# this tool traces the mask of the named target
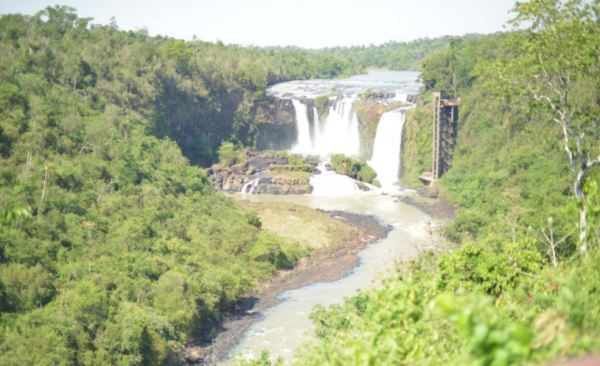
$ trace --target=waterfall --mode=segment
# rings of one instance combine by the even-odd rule
[[[408,103],[408,95],[407,93],[403,93],[397,92],[392,100],[395,101],[406,103]]]
[[[352,105],[356,98],[354,97],[345,97],[333,104],[330,108],[326,123],[321,133],[318,145],[316,149],[319,154],[324,155],[329,155],[337,153],[341,153],[350,156],[358,157],[360,150],[360,144],[358,126],[358,118],[353,110]]]
[[[312,147],[314,151],[318,145],[318,143],[321,136],[321,128],[320,121],[317,109],[318,108],[314,107],[313,116],[314,114],[314,128],[315,132],[314,135],[315,137],[312,143]]]
[[[310,153],[312,149],[312,144],[310,132],[310,129],[307,111],[307,106],[296,99],[291,99],[295,110],[298,135],[296,144],[293,146],[291,151],[295,153]]]
[[[356,97],[344,97],[329,107],[329,114],[326,122],[323,127],[320,126],[317,113],[315,107],[315,124],[314,139],[311,140],[309,123],[307,115],[307,106],[294,99],[293,104],[295,109],[298,129],[298,136],[296,144],[292,147],[292,152],[307,154],[315,154],[326,156],[337,153],[341,153],[349,156],[358,157],[360,150],[359,125],[357,116],[352,107]]]
[[[258,184],[260,180],[260,178],[255,179],[247,183],[242,187],[241,192],[241,193],[245,193],[252,194],[254,190]]]
[[[403,126],[405,122],[405,116],[404,111],[400,109],[383,114],[377,128],[374,144],[372,160],[368,161],[368,165],[372,167],[377,174],[377,179],[381,184],[383,189],[391,189],[398,180],[398,176],[401,160],[400,158]]]

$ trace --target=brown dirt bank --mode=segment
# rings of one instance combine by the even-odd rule
[[[359,263],[356,254],[368,245],[386,237],[392,227],[382,225],[378,220],[371,216],[347,213],[342,211],[320,211],[347,224],[356,229],[356,235],[349,236],[342,244],[332,249],[324,249],[315,251],[310,257],[300,263],[292,270],[279,272],[270,282],[262,285],[253,293],[238,303],[236,309],[227,315],[222,322],[210,324],[200,331],[197,335],[187,346],[184,352],[184,356],[188,365],[212,365],[227,356],[231,348],[241,340],[243,332],[253,323],[261,319],[260,313],[264,310],[279,303],[277,296],[284,291],[303,287],[314,283],[335,281],[344,277]]]

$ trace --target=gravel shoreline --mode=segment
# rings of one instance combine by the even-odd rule
[[[349,213],[342,211],[332,211],[318,210],[328,215],[362,231],[362,235],[333,249],[329,249],[316,252],[293,269],[288,271],[281,271],[269,282],[268,286],[239,301],[235,310],[229,313],[222,322],[209,324],[196,335],[188,344],[184,352],[184,357],[187,365],[212,365],[226,357],[233,346],[239,343],[245,330],[255,322],[261,319],[260,312],[279,303],[277,296],[284,291],[295,289],[319,282],[329,282],[338,280],[344,277],[355,267],[359,264],[356,254],[368,245],[386,237],[393,227],[387,225],[383,225],[373,216]]]

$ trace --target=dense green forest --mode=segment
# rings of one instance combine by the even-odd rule
[[[375,68],[393,70],[418,70],[423,59],[430,56],[436,52],[447,48],[452,44],[459,42],[471,40],[481,37],[479,34],[468,34],[460,37],[446,36],[431,39],[427,38],[406,42],[391,41],[381,45],[376,45],[327,48],[315,51],[318,54],[326,54],[340,56],[347,58],[370,68]]]
[[[572,359],[600,351],[600,194],[598,190],[600,145],[600,74],[598,68],[600,61],[600,2],[536,0],[516,4],[516,15],[512,23],[520,32],[456,42],[421,62],[421,77],[427,90],[420,105],[408,114],[403,149],[404,184],[419,187],[418,175],[431,169],[432,123],[431,91],[441,89],[451,96],[460,98],[460,114],[452,169],[436,183],[435,189],[456,207],[456,218],[443,230],[450,246],[443,252],[425,252],[413,261],[399,265],[381,288],[368,290],[327,309],[317,305],[311,316],[320,342],[300,353],[294,365],[535,365]],[[266,353],[254,365],[269,365]]]
[[[257,133],[253,118],[264,102],[264,89],[270,83],[291,79],[339,77],[362,71],[361,67],[339,58],[300,51],[274,51],[202,42],[185,42],[159,36],[150,38],[145,31],[119,31],[116,23],[104,26],[92,24],[90,18],[79,18],[72,8],[56,6],[32,16],[11,14],[0,17],[0,204],[3,214],[0,232],[0,365],[154,365],[178,363],[179,351],[192,332],[218,318],[258,281],[268,279],[276,269],[290,267],[304,251],[301,245],[287,243],[264,229],[256,216],[211,188],[203,170],[188,162],[210,164],[221,141],[228,140],[240,147],[252,147]]]

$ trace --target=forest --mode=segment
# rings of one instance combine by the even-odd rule
[[[146,31],[120,31],[115,21],[107,26],[92,24],[92,19],[78,17],[74,8],[55,6],[31,16],[10,14],[0,17],[0,207],[3,213],[0,229],[0,365],[147,365],[178,364],[182,345],[196,330],[208,327],[259,281],[268,279],[278,269],[289,267],[306,251],[261,228],[259,217],[212,189],[200,164],[208,165],[217,158],[217,148],[223,140],[240,147],[252,147],[257,131],[252,115],[265,100],[264,89],[269,84],[283,80],[313,78],[334,78],[361,72],[362,66],[340,58],[301,51],[277,51],[196,41],[186,42],[159,36],[149,37]],[[202,130],[190,143],[176,134],[184,125],[201,125]]]

